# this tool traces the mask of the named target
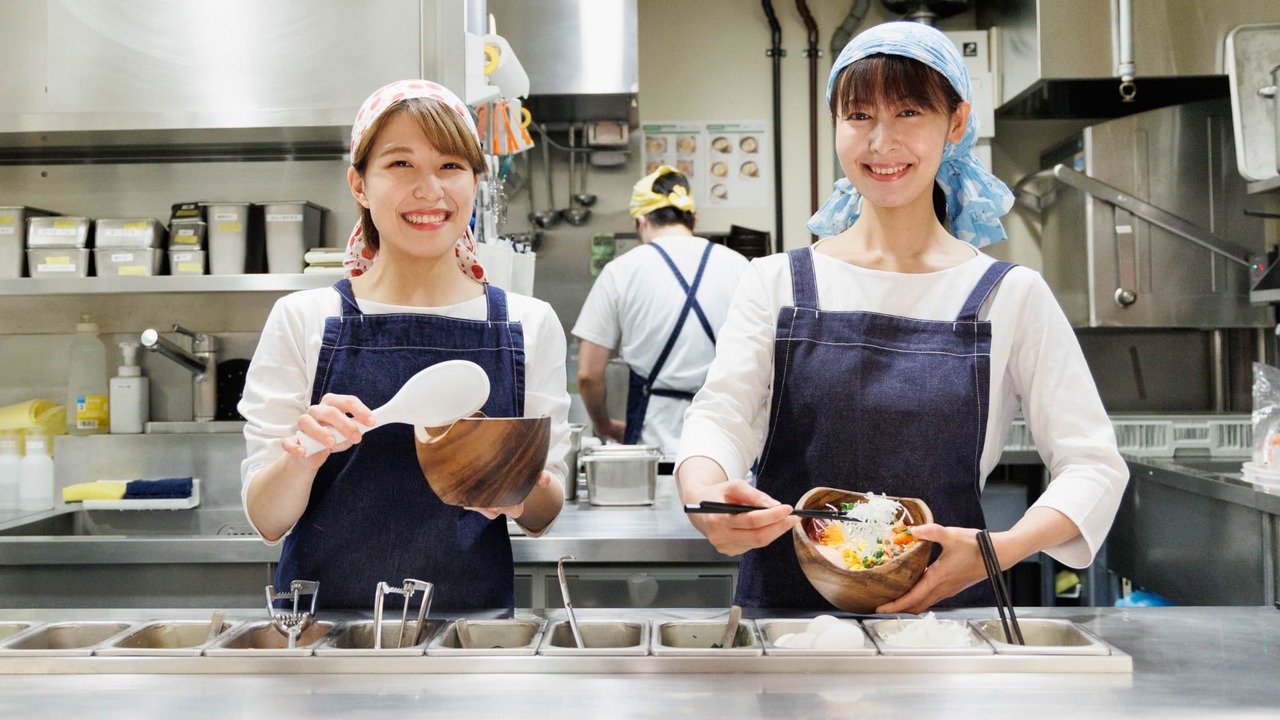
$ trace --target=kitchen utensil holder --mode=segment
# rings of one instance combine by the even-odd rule
[[[424,620],[430,606],[433,594],[433,583],[412,579],[404,579],[402,587],[396,587],[384,582],[378,583],[375,595],[374,641],[374,649],[382,649],[382,630],[385,599],[387,593],[402,594],[404,598],[400,628],[397,638],[397,649],[403,647],[407,628],[407,614],[412,596],[420,590],[424,593],[419,605],[412,641],[409,647],[419,644],[424,628]]]
[[[289,591],[277,592],[272,585],[265,586],[266,605],[273,627],[288,638],[288,649],[294,649],[298,637],[314,622],[318,595],[318,581],[292,580]],[[292,600],[292,612],[282,612],[273,605],[276,600]],[[300,602],[303,595],[310,595],[310,609],[305,611],[300,610]]]

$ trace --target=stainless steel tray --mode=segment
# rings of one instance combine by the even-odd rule
[[[0,644],[8,640],[14,638],[21,633],[29,631],[41,623],[26,621],[7,621],[5,622],[0,622]]]
[[[376,657],[399,656],[422,656],[431,640],[445,624],[443,620],[426,620],[421,638],[418,643],[397,647],[400,638],[401,626],[399,621],[383,621],[381,649],[374,649],[375,622],[370,620],[345,623],[328,635],[314,651],[316,656],[372,656]],[[406,637],[411,638],[416,634],[417,621],[412,621],[406,624]]]
[[[994,649],[970,627],[962,621],[951,619],[946,621],[962,623],[971,636],[971,645],[967,647],[910,647],[893,644],[885,640],[883,634],[891,630],[896,631],[899,623],[904,624],[923,622],[922,620],[896,618],[887,620],[867,621],[865,627],[881,654],[888,656],[925,656],[936,657],[982,655],[994,655]]]
[[[778,619],[764,620],[755,621],[762,640],[764,653],[768,655],[791,656],[872,656],[877,654],[877,648],[864,629],[856,620],[842,619],[837,621],[857,628],[857,632],[863,636],[864,646],[857,648],[808,648],[778,647],[774,642],[781,636],[805,631],[810,623],[811,619]]]
[[[95,648],[92,654],[100,656],[159,656],[163,657],[200,656],[206,647],[210,646],[239,623],[223,622],[217,636],[212,641],[208,640],[210,621],[180,620],[159,620],[138,626]]]
[[[289,649],[286,636],[277,630],[271,621],[260,621],[247,624],[232,632],[204,650],[204,655],[213,657],[224,656],[259,657],[303,657],[312,655],[314,650],[335,627],[335,622],[316,621],[300,635],[295,648]]]
[[[535,655],[541,639],[545,621],[540,619],[534,620],[511,619],[507,620],[474,620],[467,623],[473,646],[464,648],[459,639],[456,621],[452,622],[431,641],[426,650],[427,655],[488,656],[510,656]]]
[[[578,627],[586,647],[580,648],[576,647],[569,624],[564,621],[554,623],[546,630],[537,654],[549,656],[624,656],[648,655],[650,647],[650,626],[649,622],[591,620],[578,622]]]
[[[672,621],[658,624],[653,631],[650,652],[656,656],[698,656],[723,657],[759,656],[764,653],[752,620],[740,621],[731,648],[713,647],[721,642],[726,626],[726,622],[704,621]]]
[[[51,622],[29,632],[19,633],[0,646],[0,655],[92,656],[95,647],[132,627],[135,623],[118,621]]]
[[[1070,621],[1054,619],[1019,618],[1018,623],[1025,645],[1007,642],[1000,620],[971,620],[970,624],[991,644],[997,654],[1008,655],[1109,655],[1110,651],[1107,645]]]

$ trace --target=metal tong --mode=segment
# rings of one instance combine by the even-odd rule
[[[557,572],[563,603],[567,613],[570,629],[577,649],[586,647],[578,626],[573,606],[570,600],[564,569],[564,561],[576,559],[571,555],[567,555],[560,558],[557,564]]]
[[[751,511],[769,509],[761,506],[711,501],[704,500],[697,505],[684,505],[685,514],[739,514]],[[798,517],[834,520],[849,520],[848,515],[836,510],[794,509],[790,514]]]
[[[382,581],[378,584],[375,596],[374,636],[373,649],[382,649],[382,639],[383,613],[386,593],[402,594],[404,598],[400,628],[397,638],[396,649],[403,647],[407,628],[407,614],[412,596],[420,590],[424,593],[419,605],[414,632],[409,647],[415,646],[421,641],[425,626],[424,621],[433,597],[433,583],[412,579],[404,579],[402,587],[396,587]]]
[[[1007,587],[1004,581],[993,544],[988,531],[984,529],[977,532],[977,541],[987,574],[996,596],[997,606],[1006,641],[1012,644],[1026,645],[1018,623]]]
[[[277,592],[272,585],[265,586],[266,606],[274,627],[288,638],[288,649],[294,649],[298,637],[314,622],[318,592],[318,581],[293,580],[290,585],[290,590]],[[279,612],[273,603],[278,600],[292,600],[292,612]],[[299,607],[301,596],[311,595],[310,609],[302,612]]]

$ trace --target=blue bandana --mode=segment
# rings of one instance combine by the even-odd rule
[[[1013,197],[1007,186],[984,169],[973,150],[977,135],[977,112],[970,112],[964,135],[958,143],[946,143],[936,179],[946,195],[947,214],[952,234],[975,247],[982,247],[1004,239],[1006,235],[999,219],[1012,207]],[[829,104],[838,75],[843,69],[855,61],[875,54],[898,55],[918,60],[942,74],[965,101],[972,101],[972,88],[963,60],[949,38],[934,28],[914,22],[889,22],[871,28],[852,39],[835,60],[828,82],[827,99]],[[806,225],[817,236],[835,235],[849,228],[860,214],[861,195],[846,177],[835,183],[835,191]]]

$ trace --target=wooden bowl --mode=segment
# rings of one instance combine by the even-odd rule
[[[549,448],[551,421],[550,417],[532,418],[490,418],[478,413],[470,417],[458,420],[439,435],[431,435],[424,428],[416,428],[415,435],[417,457],[425,479],[440,499],[448,505],[471,507],[498,507],[522,503],[532,490],[545,466]]]
[[[912,543],[906,552],[883,565],[859,571],[852,571],[831,561],[818,550],[818,544],[809,534],[821,520],[805,519],[793,531],[793,539],[798,560],[806,577],[815,589],[836,608],[853,613],[873,613],[878,606],[901,597],[918,581],[928,565],[933,543],[921,539]],[[810,489],[794,506],[798,509],[825,509],[829,504],[838,508],[841,503],[863,501],[867,496],[862,493],[826,487]],[[907,525],[931,524],[933,516],[926,504],[918,498],[889,497],[907,508],[911,516]]]

